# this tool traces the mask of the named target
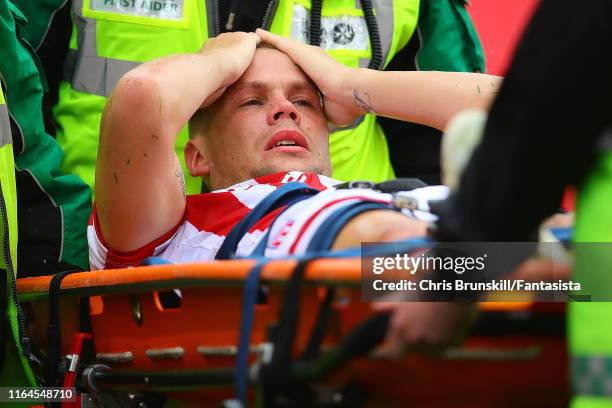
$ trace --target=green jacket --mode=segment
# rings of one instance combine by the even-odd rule
[[[18,206],[20,214],[19,221],[20,238],[18,248],[18,256],[21,275],[49,275],[68,268],[88,269],[88,262],[86,235],[86,227],[91,208],[90,190],[76,175],[66,175],[61,173],[62,150],[54,139],[45,132],[41,107],[45,82],[36,53],[25,36],[27,21],[23,14],[9,0],[2,0],[0,36],[0,72],[7,87],[6,98],[9,111],[14,122],[13,133],[16,173]]]
[[[19,386],[36,385],[36,381],[28,364],[29,342],[25,326],[25,320],[15,292],[15,280],[18,276],[51,274],[66,268],[87,268],[86,224],[91,211],[90,190],[76,175],[62,175],[60,168],[62,153],[56,141],[44,131],[41,108],[44,84],[35,51],[25,37],[27,20],[14,4],[7,0],[0,1],[0,74],[5,92],[0,109],[0,177],[2,218],[4,226],[2,230],[3,255],[0,266],[5,271],[7,308],[1,312],[7,314],[10,325],[10,335],[3,344],[5,360],[0,373],[0,386]]]
[[[422,0],[421,5],[418,30],[421,42],[421,47],[417,55],[417,69],[425,71],[431,70],[453,72],[485,72],[485,61],[483,49],[477,33],[466,8],[468,0]]]

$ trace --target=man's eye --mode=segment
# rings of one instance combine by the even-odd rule
[[[261,102],[257,99],[249,99],[241,104],[240,106],[254,106],[261,105]]]
[[[307,106],[309,107],[313,106],[312,104],[309,100],[305,99],[298,99],[293,102],[293,103],[297,105],[303,106]]]

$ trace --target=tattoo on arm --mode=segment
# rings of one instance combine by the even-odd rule
[[[373,108],[369,94],[364,92],[361,95],[359,91],[355,89],[354,92],[354,101],[355,105],[367,113],[376,113]]]
[[[180,183],[183,195],[184,200],[186,196],[186,188],[184,174],[180,165],[176,168],[175,172],[175,176],[179,179],[179,183]]]

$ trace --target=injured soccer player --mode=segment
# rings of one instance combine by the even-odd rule
[[[335,211],[360,201],[380,204],[349,219],[332,241],[331,249],[354,247],[365,241],[390,241],[426,235],[428,213],[414,210],[410,216],[393,210],[391,195],[366,189],[335,189],[330,159],[328,123],[338,127],[349,125],[368,112],[443,129],[454,114],[468,107],[487,109],[502,79],[484,74],[429,72],[386,72],[345,67],[332,59],[323,50],[259,30],[255,33],[227,33],[208,40],[199,53],[170,56],[140,65],[120,79],[105,108],[102,119],[96,174],[96,204],[88,233],[91,269],[126,267],[139,264],[144,258],[155,255],[173,262],[213,261],[227,234],[256,205],[285,182],[301,181],[319,192],[287,208],[280,208],[262,217],[239,241],[237,255],[248,255],[265,239],[265,255],[271,258],[307,252],[311,239]],[[176,134],[189,122],[190,140],[185,148],[185,161],[191,175],[202,177],[211,192],[185,197],[182,168],[174,151]],[[425,319],[448,314],[455,316],[444,330],[458,332],[465,324],[467,307],[440,303],[414,313]],[[414,321],[412,332],[391,333],[400,341],[426,342],[439,340],[426,326]],[[446,197],[444,186],[417,189],[410,193],[419,202]]]

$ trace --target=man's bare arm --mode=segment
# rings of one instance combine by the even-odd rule
[[[345,104],[351,102],[364,113],[375,113],[379,115],[426,125],[443,131],[449,120],[457,113],[467,108],[480,108],[487,111],[501,84],[501,77],[472,73],[423,71],[392,72],[358,69],[356,75],[347,76],[344,85]]]
[[[136,249],[166,233],[179,222],[183,215],[185,206],[182,170],[174,151],[175,137],[197,109],[211,102],[213,97],[218,97],[223,89],[238,79],[250,63],[259,38],[253,34],[233,33],[220,36],[207,42],[200,53],[171,56],[144,64],[126,74],[118,83],[105,108],[102,119],[96,173],[96,207],[101,230],[107,245],[114,250],[124,252]]]
[[[258,29],[258,34],[262,39],[289,55],[317,85],[323,94],[326,115],[330,121],[337,125],[348,125],[358,116],[365,113],[375,113],[379,115],[426,125],[443,130],[451,117],[458,112],[467,108],[488,108],[501,84],[502,77],[471,73],[439,72],[391,72],[349,68],[338,63],[318,47],[309,46],[287,38],[280,37]]]

